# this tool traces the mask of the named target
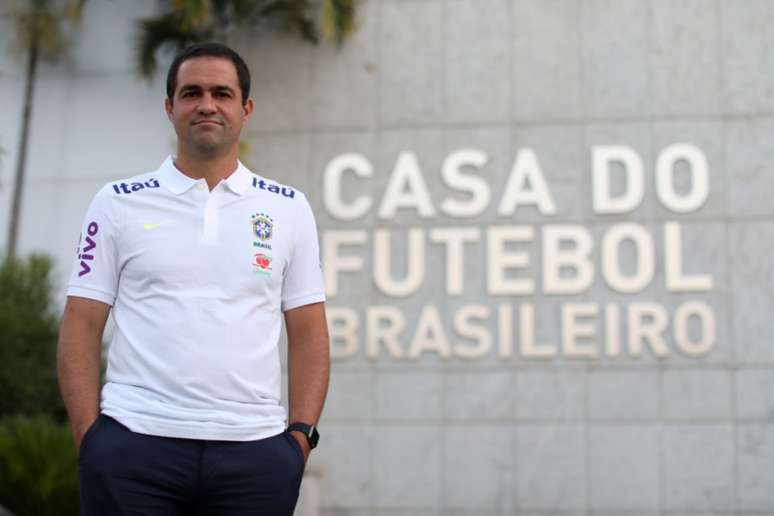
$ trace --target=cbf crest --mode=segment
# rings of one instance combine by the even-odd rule
[[[269,215],[262,213],[252,215],[251,220],[253,237],[257,239],[253,244],[253,246],[271,250],[271,246],[270,242],[274,234],[274,221]]]

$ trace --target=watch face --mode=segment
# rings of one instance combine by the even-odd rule
[[[312,427],[310,434],[308,435],[310,443],[311,448],[315,448],[317,446],[319,439],[319,433],[316,427]]]

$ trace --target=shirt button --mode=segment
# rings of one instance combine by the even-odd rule
[[[205,185],[201,183],[199,184],[197,184],[196,188],[200,190],[204,190],[205,189]]]

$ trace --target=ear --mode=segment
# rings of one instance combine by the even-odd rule
[[[171,122],[172,118],[173,102],[167,97],[166,99],[165,97],[164,105],[167,116]]]
[[[253,111],[254,105],[253,100],[250,98],[244,103],[243,108],[243,122],[247,122],[249,119]]]

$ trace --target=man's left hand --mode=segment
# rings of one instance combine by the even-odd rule
[[[306,464],[308,458],[311,450],[307,437],[301,432],[295,430],[290,432],[292,437],[293,436],[300,445],[303,454],[304,464]]]

